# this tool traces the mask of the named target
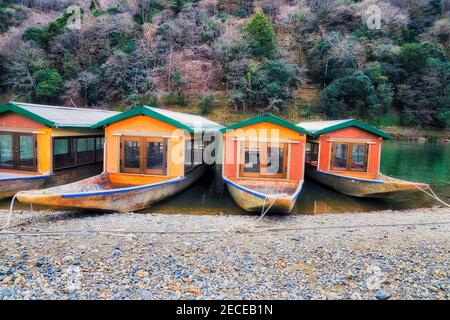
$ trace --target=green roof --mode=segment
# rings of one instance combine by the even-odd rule
[[[221,129],[224,126],[200,116],[167,110],[159,108],[147,106],[139,106],[101,121],[92,126],[94,128],[98,128],[113,123],[139,115],[145,115],[185,130],[191,133],[198,132],[213,131]]]
[[[58,128],[89,129],[93,124],[118,113],[113,111],[95,109],[79,108],[75,108],[59,106],[44,105],[24,103],[11,101],[11,102],[0,106],[0,114],[7,112],[12,112],[33,120],[49,127]]]
[[[353,119],[346,119],[342,120],[315,121],[300,122],[296,125],[309,131],[314,135],[318,136],[318,135],[326,133],[345,128],[354,126],[377,135],[386,139],[393,139],[392,136],[374,127],[360,121]]]
[[[226,130],[236,129],[240,128],[259,123],[267,122],[275,124],[292,130],[303,134],[312,135],[309,131],[294,124],[290,122],[271,114],[261,114],[263,115],[256,116],[240,122],[233,124],[225,128],[220,129],[222,132]]]

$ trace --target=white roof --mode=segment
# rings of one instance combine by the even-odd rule
[[[299,126],[313,133],[320,130],[326,129],[326,128],[341,124],[350,121],[352,121],[352,119],[345,119],[341,120],[337,120],[317,121],[311,121],[301,122],[296,125]]]
[[[202,130],[203,131],[213,130],[217,130],[223,127],[223,126],[215,122],[198,115],[183,113],[154,107],[144,106],[147,108],[164,116],[184,124],[185,125],[196,131]]]
[[[44,105],[24,103],[11,101],[10,103],[24,110],[48,121],[53,123],[53,127],[59,128],[70,127],[83,127],[87,128],[98,122],[115,115],[119,112],[98,109],[78,108],[58,106]]]

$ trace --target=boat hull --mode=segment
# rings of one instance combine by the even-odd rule
[[[17,192],[22,191],[46,188],[57,186],[94,176],[100,173],[102,169],[102,164],[95,164],[93,165],[88,165],[71,169],[67,169],[53,174],[30,176],[26,177],[12,178],[0,179],[0,200],[14,196]]]
[[[305,172],[307,176],[341,193],[352,196],[358,197],[381,198],[388,198],[400,196],[418,191],[419,191],[419,188],[426,190],[429,185],[418,183],[413,183],[380,175],[377,180],[359,179],[325,172],[317,170],[314,166],[307,164],[305,168]]]
[[[183,190],[200,178],[206,170],[206,165],[202,165],[195,168],[183,178],[170,180],[166,182],[113,190],[101,190],[96,187],[105,179],[108,179],[108,174],[106,173],[71,184],[75,188],[81,186],[93,189],[87,192],[56,194],[57,190],[48,189],[42,190],[38,193],[29,192],[18,195],[18,200],[25,203],[29,203],[54,206],[58,207],[79,208],[89,210],[95,210],[121,212],[129,212],[141,210],[155,203],[165,199]],[[70,183],[69,185],[64,186],[66,189],[71,187]]]
[[[299,189],[296,195],[263,195],[252,191],[242,187],[237,184],[225,179],[225,183],[230,194],[234,201],[243,209],[249,212],[262,212],[270,207],[270,212],[289,213],[293,210],[298,194],[300,191]]]

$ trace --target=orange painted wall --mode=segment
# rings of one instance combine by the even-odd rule
[[[184,176],[184,147],[185,131],[164,122],[143,115],[139,115],[108,125],[105,130],[106,146],[106,171],[113,173],[120,173],[120,134],[126,136],[168,136],[168,176],[173,177]]]
[[[369,132],[356,127],[350,127],[323,134],[319,137],[320,145],[320,150],[319,169],[323,171],[330,171],[331,152],[331,148],[332,142],[327,141],[333,138],[362,139],[369,140],[375,144],[369,144],[369,157],[367,174],[371,176],[379,172],[379,166],[380,160],[379,158],[382,139],[378,136]]]
[[[238,166],[238,159],[239,153],[237,149],[238,141],[233,139],[255,139],[259,137],[270,139],[278,138],[298,141],[300,143],[291,143],[289,158],[289,174],[288,179],[293,180],[303,180],[303,175],[304,151],[306,136],[290,129],[267,122],[263,122],[234,130],[228,131],[224,133],[224,152],[223,175],[227,178],[237,178]]]
[[[27,118],[15,113],[11,112],[6,112],[2,114],[0,114],[0,132],[3,128],[7,127],[14,128],[37,129],[42,128],[46,128],[46,126],[39,123],[33,120]]]
[[[32,133],[36,135],[37,143],[37,172],[43,174],[52,173],[52,145],[51,141],[52,133],[52,129],[33,120],[12,112],[7,112],[0,115],[0,131]]]

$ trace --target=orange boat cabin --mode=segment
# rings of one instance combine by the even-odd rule
[[[8,173],[29,174],[50,174],[61,170],[78,167],[103,161],[103,147],[104,139],[102,130],[91,129],[91,125],[118,113],[112,111],[31,104],[14,102],[0,106],[0,173],[5,177]]]
[[[306,145],[306,150],[305,159],[307,164],[315,167],[319,171],[327,172],[366,179],[374,179],[380,173],[380,158],[382,139],[391,139],[391,136],[378,129],[357,120],[351,119],[345,120],[315,121],[298,123],[298,126],[311,132],[314,136],[308,137]]]
[[[203,136],[204,132],[217,132],[222,126],[201,116],[188,114],[147,106],[139,106],[98,123],[94,127],[98,128],[105,127],[106,149],[106,172],[109,173],[109,178],[117,184],[137,185],[153,183],[182,177],[204,163],[203,154],[204,147]]]
[[[307,132],[291,123],[269,114],[257,116],[230,126],[223,130],[224,148],[223,177],[227,179],[252,179],[278,181],[296,180],[297,181],[303,180],[304,170],[304,157],[306,137]]]

